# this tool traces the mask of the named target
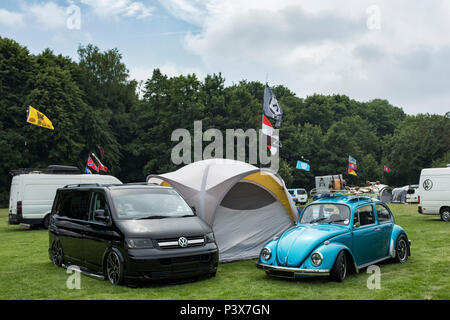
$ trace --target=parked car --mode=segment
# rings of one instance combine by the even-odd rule
[[[48,228],[49,217],[57,189],[69,184],[82,184],[86,183],[111,184],[121,184],[120,180],[113,176],[108,175],[90,174],[80,174],[80,170],[76,167],[64,166],[50,166],[46,169],[40,170],[22,170],[13,172],[14,175],[11,182],[9,206],[9,224],[15,225],[20,224],[26,227],[41,226]]]
[[[52,209],[49,230],[49,256],[55,266],[77,265],[84,273],[109,280],[115,286],[130,280],[153,280],[186,278],[205,275],[215,276],[218,264],[218,249],[211,228],[196,215],[194,211],[174,189],[167,187],[148,185],[125,184],[106,186],[87,185],[81,186],[69,186],[58,190]]]
[[[328,276],[337,281],[343,281],[349,272],[356,272],[365,267],[389,259],[394,259],[400,263],[406,262],[410,254],[410,244],[405,230],[395,224],[392,213],[386,204],[374,198],[349,196],[337,196],[320,199],[306,206],[297,224],[283,233],[280,237],[268,242],[261,251],[257,267],[265,270],[268,275],[278,277],[295,278],[305,276]]]
[[[432,214],[440,215],[442,221],[450,222],[450,164],[445,168],[436,168],[424,169],[421,171],[418,195],[418,213],[426,215],[434,215]]]
[[[406,202],[409,203],[418,203],[418,191],[419,185],[417,184],[415,185],[409,185],[409,187],[406,196]]]
[[[306,190],[302,188],[298,188],[296,189],[288,189],[288,191],[291,195],[293,200],[296,204],[301,204],[303,205],[307,203],[308,199],[308,195]]]

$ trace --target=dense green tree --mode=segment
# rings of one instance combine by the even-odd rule
[[[226,129],[261,129],[264,83],[244,80],[227,87],[221,73],[208,75],[202,81],[193,74],[169,77],[156,68],[141,85],[131,78],[119,51],[115,49],[103,51],[93,45],[79,46],[79,63],[48,50],[34,56],[24,47],[10,39],[0,38],[0,145],[3,155],[0,165],[0,203],[6,204],[9,194],[9,171],[22,167],[45,167],[51,164],[77,165],[83,170],[88,155],[102,147],[105,153],[101,161],[110,168],[110,172],[125,182],[144,181],[147,174],[173,171],[181,166],[171,163],[171,150],[179,141],[170,141],[174,129],[186,129],[190,132],[193,162],[194,121],[202,121],[203,132],[211,128],[220,129],[225,140]],[[393,186],[417,183],[421,168],[443,166],[450,162],[450,115],[407,115],[399,108],[382,99],[360,102],[343,95],[314,95],[303,98],[297,97],[289,88],[273,85],[272,89],[285,113],[280,131],[281,144],[279,172],[288,187],[314,188],[314,175],[343,174],[351,185],[363,185],[366,180],[380,180]],[[51,119],[55,127],[53,131],[27,124],[25,120],[28,104],[36,107]],[[358,160],[358,177],[347,175],[347,164],[349,154]],[[311,172],[295,169],[297,160],[307,161],[311,167]],[[393,169],[390,174],[383,173],[383,164]],[[206,147],[211,142],[203,142],[202,147]]]

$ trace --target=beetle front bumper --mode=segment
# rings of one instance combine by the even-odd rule
[[[275,266],[264,264],[257,262],[256,264],[257,268],[265,270],[268,274],[272,276],[288,278],[294,278],[297,276],[330,276],[330,270],[326,269],[304,269],[285,267]]]

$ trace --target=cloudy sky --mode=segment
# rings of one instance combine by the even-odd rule
[[[128,0],[2,0],[0,4],[0,36],[14,39],[36,54],[47,48],[77,60],[76,50],[80,44],[92,43],[104,50],[117,47],[121,53],[133,79],[144,80],[151,76],[152,70],[157,67],[170,76],[195,72],[201,79],[207,74],[222,72],[229,85],[245,79],[285,85],[302,98],[315,93],[328,94],[346,94],[355,99],[365,101],[377,98],[386,99],[409,114],[426,113],[443,114],[450,110],[450,1],[442,0],[421,1],[417,0],[378,1],[352,0],[343,1],[327,0],[142,0],[138,1]]]

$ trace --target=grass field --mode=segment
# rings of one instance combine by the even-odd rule
[[[301,299],[348,299],[352,300],[369,299],[450,299],[450,278],[448,273],[450,265],[450,223],[444,223],[436,216],[424,216],[417,214],[417,205],[391,205],[397,223],[406,230],[412,243],[412,254],[407,263],[401,265],[389,262],[381,264],[381,289],[368,290],[366,283],[370,275],[364,269],[358,274],[352,274],[342,283],[331,282],[325,278],[315,278],[300,280],[291,280],[268,278],[263,271],[255,268],[255,261],[249,261],[221,264],[215,278],[188,283],[136,288],[112,286],[107,282],[81,275],[81,290],[67,290],[66,283],[69,276],[63,268],[54,267],[48,257],[48,230],[23,230],[16,226],[7,226],[7,209],[0,209],[0,238],[1,242],[0,257],[0,299],[186,299]]]

